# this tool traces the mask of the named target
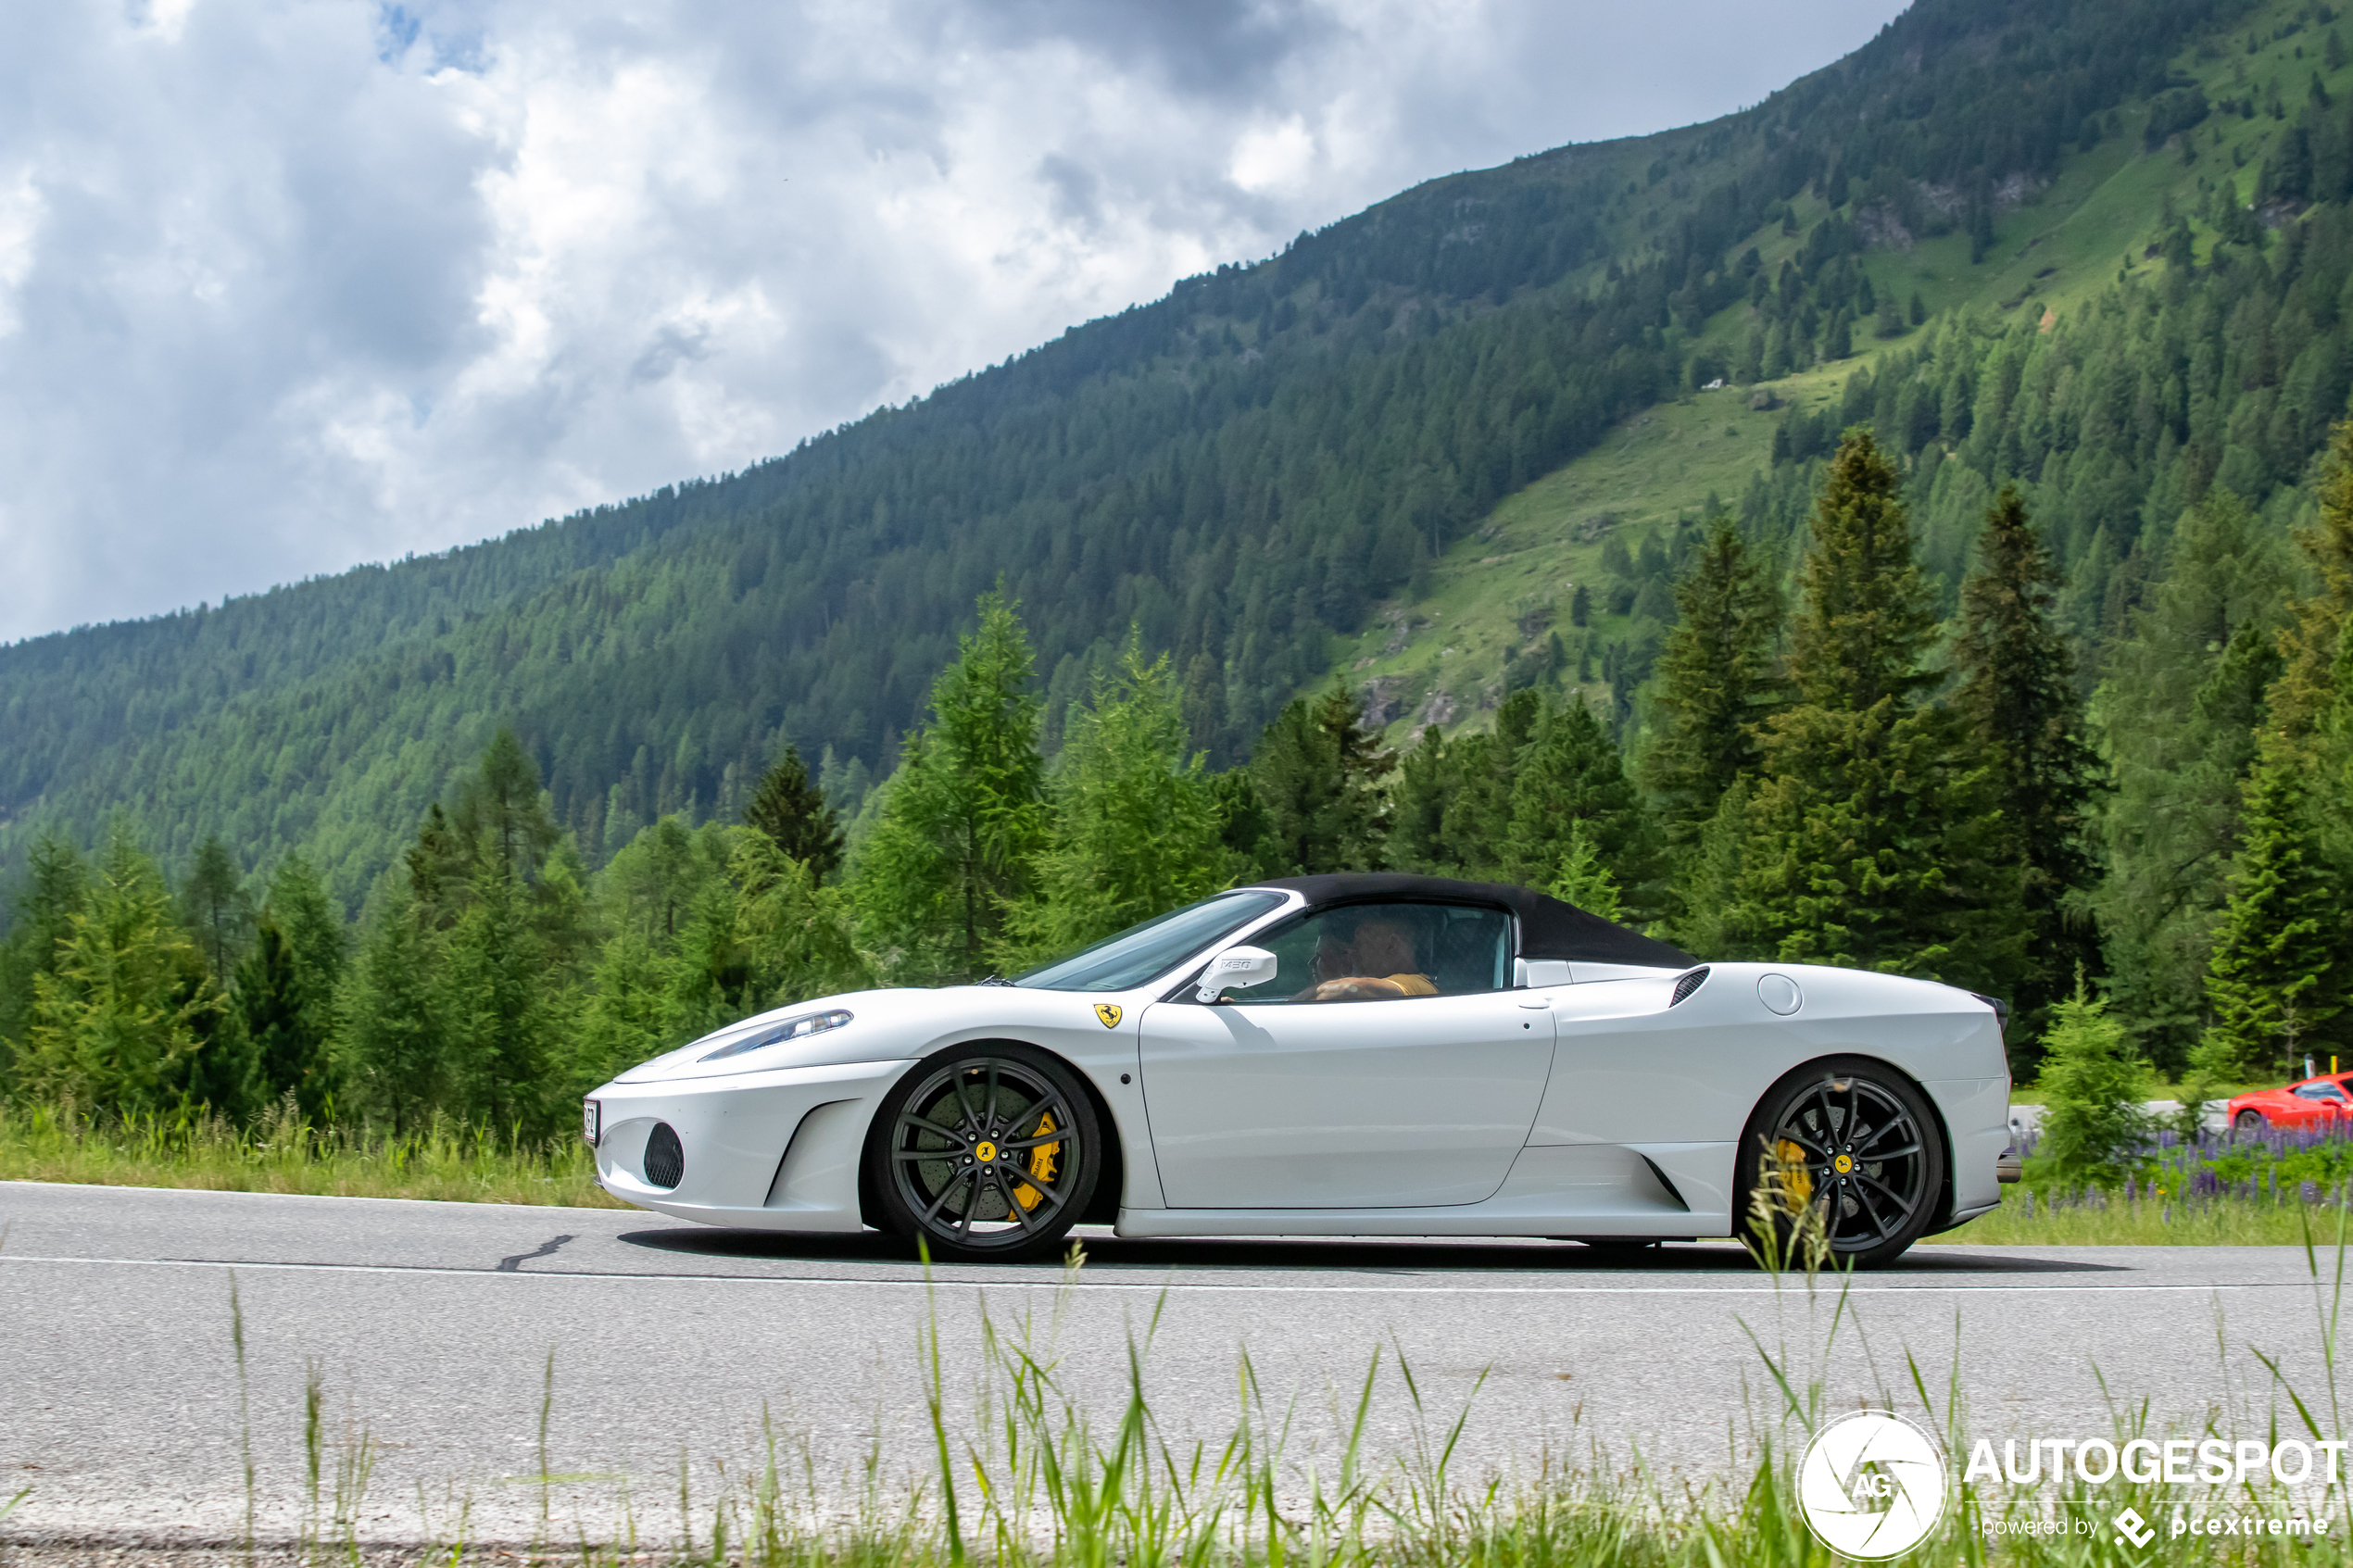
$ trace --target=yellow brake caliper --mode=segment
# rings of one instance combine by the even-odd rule
[[[1779,1141],[1775,1151],[1780,1165],[1780,1176],[1790,1213],[1801,1212],[1813,1196],[1811,1170],[1806,1163],[1806,1150],[1794,1141],[1783,1139]]]
[[[1031,1151],[1027,1165],[1028,1175],[1034,1183],[1044,1184],[1053,1181],[1059,1151],[1059,1141],[1036,1146]],[[1044,1198],[1039,1186],[1025,1182],[1015,1185],[1014,1197],[1025,1210],[1034,1210]],[[1036,1132],[1038,1136],[1057,1130],[1049,1113],[1041,1117]]]

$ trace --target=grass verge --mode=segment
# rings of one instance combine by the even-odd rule
[[[317,1129],[292,1116],[274,1116],[244,1129],[200,1111],[89,1119],[68,1108],[0,1104],[0,1179],[103,1185],[542,1205],[624,1208],[597,1186],[591,1152],[577,1138],[535,1145],[481,1127],[436,1122],[421,1130],[397,1135],[371,1130]]]

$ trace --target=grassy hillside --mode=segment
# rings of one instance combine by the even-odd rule
[[[2351,91],[2322,6],[1925,0],[1863,49],[1742,114],[1651,137],[1556,150],[1420,186],[1252,267],[1227,269],[759,467],[444,556],[276,590],[201,612],[58,634],[0,649],[0,876],[43,831],[87,838],[111,810],[129,809],[172,861],[218,831],[251,863],[304,845],[354,899],[495,725],[515,724],[592,859],[664,811],[725,812],[784,739],[869,771],[887,768],[975,595],[1001,576],[1026,605],[1053,712],[1133,624],[1177,658],[1197,743],[1232,761],[1287,697],[1340,673],[1369,687],[1395,718],[1473,722],[1506,684],[1563,681],[1631,709],[1679,544],[1673,524],[1721,496],[1770,542],[1791,544],[1818,434],[1791,421],[1846,408],[1853,371],[1891,368],[1963,405],[1999,383],[1984,430],[2017,428],[2003,332],[2056,311],[2055,343],[2129,271],[2237,300],[2212,259],[2218,179],[2242,196],[2308,115],[2306,76]],[[2289,495],[2322,415],[2304,405],[2254,456],[2177,471],[2204,429],[2185,407],[2171,447],[2116,456],[2097,425],[2021,435],[2095,608],[2166,496],[2228,472],[2262,503]],[[1928,394],[1892,395],[1884,412],[1928,433],[1904,441],[1948,576],[1970,503]],[[2048,452],[2084,450],[2104,465],[2105,500],[2045,475]],[[2185,223],[2191,252],[2160,262],[2144,253]],[[1990,477],[2017,457],[2004,445],[1958,465]],[[1594,590],[1590,627],[1569,625],[1574,583]],[[2271,215],[2294,232],[2306,201]]]

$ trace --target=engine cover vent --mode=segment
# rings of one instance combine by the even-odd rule
[[[675,1131],[667,1123],[658,1123],[648,1138],[644,1157],[645,1176],[648,1185],[661,1189],[673,1189],[682,1182],[684,1172],[684,1148]]]
[[[1703,967],[1686,973],[1677,980],[1669,1003],[1670,1008],[1684,1001],[1704,984],[1709,973],[1709,969]]]

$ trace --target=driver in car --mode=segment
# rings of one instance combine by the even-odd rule
[[[1426,973],[1420,972],[1414,935],[1403,922],[1376,916],[1361,922],[1349,932],[1329,922],[1320,937],[1314,967],[1316,982],[1294,999],[1319,1002],[1359,999],[1380,999],[1437,995],[1437,987]]]

